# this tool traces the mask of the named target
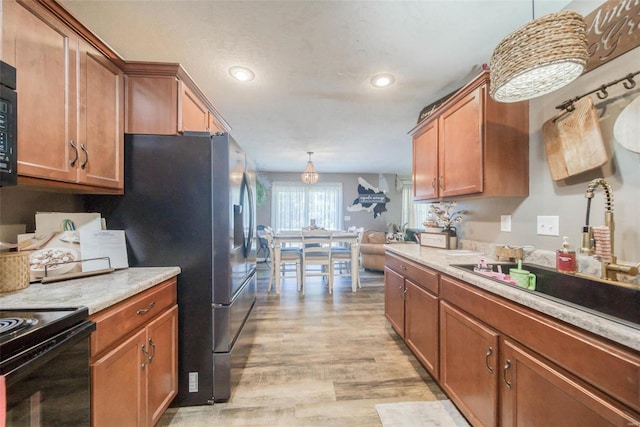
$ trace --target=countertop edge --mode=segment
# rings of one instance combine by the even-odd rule
[[[457,256],[447,255],[446,251],[423,247],[417,245],[385,245],[386,251],[402,256],[410,260],[448,275],[461,280],[493,294],[532,309],[556,319],[635,350],[640,351],[640,330],[570,306],[544,298],[523,290],[510,287],[451,266],[451,264],[474,263],[478,262],[478,258],[485,255],[480,254]]]
[[[5,309],[78,307],[83,306],[87,307],[90,315],[94,314],[109,307],[138,294],[181,273],[180,267],[169,266],[171,267],[139,267],[122,269],[108,274],[64,281],[47,284],[35,283],[24,289],[8,293],[0,294],[0,307]]]

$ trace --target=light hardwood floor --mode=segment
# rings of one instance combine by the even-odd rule
[[[447,399],[444,394],[389,326],[384,316],[383,273],[364,272],[363,287],[355,293],[351,292],[349,278],[336,278],[334,294],[330,296],[319,278],[310,278],[304,296],[297,292],[294,278],[285,280],[280,296],[266,293],[268,273],[264,264],[259,264],[258,298],[251,321],[255,324],[256,332],[246,364],[239,368],[238,382],[228,402],[198,407],[170,408],[158,424],[163,426],[381,426],[374,404],[390,402]]]

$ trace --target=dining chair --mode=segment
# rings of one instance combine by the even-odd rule
[[[357,233],[356,241],[346,246],[332,246],[332,250],[331,254],[332,260],[331,265],[333,278],[338,277],[344,277],[348,276],[357,282],[357,287],[361,289],[360,277],[359,279],[360,259],[360,243],[364,229],[365,228],[354,228],[352,232]],[[351,269],[352,255],[352,251],[357,251],[356,259],[358,264],[356,269],[357,273],[357,277],[352,277]]]
[[[280,251],[280,261],[278,266],[275,262],[275,256],[271,261],[270,276],[268,288],[268,292],[270,292],[272,288],[272,284],[274,280],[281,280],[287,277],[291,277],[286,275],[287,272],[294,271],[297,284],[297,290],[301,290],[302,266],[302,252],[301,248],[291,247],[286,247],[276,248],[272,229],[268,227],[264,229],[265,237],[268,243],[271,253],[275,253],[276,249]],[[294,270],[288,267],[292,265],[296,266]]]
[[[333,290],[333,281],[331,263],[332,263],[331,254],[332,248],[331,237],[331,233],[324,230],[302,230],[302,261],[303,265],[302,272],[302,279],[301,283],[303,296],[304,295],[306,284],[306,278],[310,276],[319,276],[327,279],[329,291],[330,295]]]

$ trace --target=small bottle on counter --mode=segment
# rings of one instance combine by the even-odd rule
[[[571,250],[567,235],[563,237],[562,249],[557,251],[556,260],[556,266],[558,272],[567,273],[576,273],[576,255],[575,251]]]

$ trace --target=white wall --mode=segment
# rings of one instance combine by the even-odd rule
[[[565,100],[581,95],[604,84],[640,70],[640,47],[635,49],[591,71],[569,85],[553,93],[530,101],[530,187],[529,198],[519,198],[467,201],[460,204],[471,211],[460,230],[463,238],[483,241],[516,245],[533,245],[539,249],[555,250],[561,246],[562,235],[567,235],[574,248],[580,245],[582,227],[585,221],[586,207],[585,188],[593,178],[604,177],[613,188],[615,220],[615,253],[619,260],[637,264],[640,260],[640,154],[627,150],[616,141],[613,135],[613,127],[618,116],[625,106],[640,95],[640,76],[636,76],[637,86],[629,91],[619,84],[608,89],[609,97],[602,102],[595,94],[591,95],[600,116],[600,127],[611,159],[604,166],[567,179],[555,182],[551,178],[541,133],[541,128],[544,122],[558,113],[555,107]],[[536,219],[537,215],[558,215],[560,222],[560,237],[540,236],[536,235]],[[603,225],[603,193],[598,189],[592,202],[591,225]],[[500,232],[500,215],[512,215],[512,233]],[[585,11],[573,9],[587,15],[595,6]]]

